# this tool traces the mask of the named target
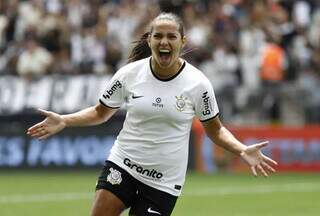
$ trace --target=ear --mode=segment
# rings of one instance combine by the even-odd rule
[[[182,41],[182,49],[186,44],[187,40],[186,36],[183,36]]]
[[[151,37],[151,33],[149,33],[147,38],[147,42],[150,49],[151,47],[150,43]]]

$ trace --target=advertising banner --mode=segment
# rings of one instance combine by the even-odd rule
[[[34,124],[36,119],[40,119],[44,117],[32,116],[27,117],[25,116],[20,118],[20,121],[15,121],[5,124],[4,120],[1,121],[0,140],[0,168],[64,168],[68,167],[73,168],[100,167],[106,159],[115,140],[121,128],[124,117],[123,115],[117,115],[110,119],[107,124],[103,124],[99,126],[80,128],[67,128],[60,133],[42,141],[28,137],[25,133],[28,127]]]
[[[300,172],[309,171],[320,171],[320,126],[306,126],[301,128],[279,127],[255,127],[251,128],[235,127],[230,129],[236,136],[240,140],[247,145],[257,143],[268,140],[269,142],[268,146],[262,151],[280,164],[277,168],[278,171],[302,171]],[[232,169],[239,170],[243,169],[245,166],[238,157],[237,158],[233,158],[230,164]]]
[[[78,168],[101,167],[109,152],[121,128],[126,114],[120,111],[105,124],[99,126],[89,127],[68,128],[58,134],[43,141],[30,138],[25,134],[28,127],[44,118],[38,115],[30,114],[13,115],[0,118],[0,168]],[[237,138],[247,145],[257,143],[268,140],[270,144],[262,151],[267,155],[276,160],[279,164],[277,171],[293,171],[297,172],[314,171],[320,171],[320,126],[306,126],[301,128],[279,127],[255,127],[251,128],[239,127],[228,127]],[[204,131],[199,135],[193,127],[190,141],[189,164],[189,168],[201,171],[213,172],[219,170],[239,171],[248,170],[248,168],[240,158],[232,154],[213,144],[209,138],[205,136]]]

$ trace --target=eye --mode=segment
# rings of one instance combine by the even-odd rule
[[[162,38],[161,37],[161,35],[159,34],[155,34],[154,33],[153,38],[158,39]]]
[[[177,38],[177,36],[175,35],[169,35],[168,38],[172,40],[178,39]]]

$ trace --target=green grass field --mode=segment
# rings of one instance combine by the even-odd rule
[[[268,178],[260,177],[256,178],[249,175],[242,174],[238,175],[233,174],[225,175],[209,175],[189,174],[184,189],[183,194],[179,199],[173,214],[175,216],[258,216],[316,216],[320,215],[320,174],[278,174]],[[94,191],[95,181],[99,171],[93,172],[75,172],[57,171],[47,172],[7,171],[0,170],[0,216],[83,216],[88,215],[91,207]],[[126,212],[122,215],[127,215]]]

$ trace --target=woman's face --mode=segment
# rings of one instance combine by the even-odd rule
[[[178,27],[179,27],[177,23],[173,21],[169,20],[159,20],[154,22],[151,34],[148,39],[148,43],[151,49],[152,53],[152,57],[161,69],[168,69],[179,63],[178,59],[179,59],[180,52],[185,42],[185,38],[181,36]]]

